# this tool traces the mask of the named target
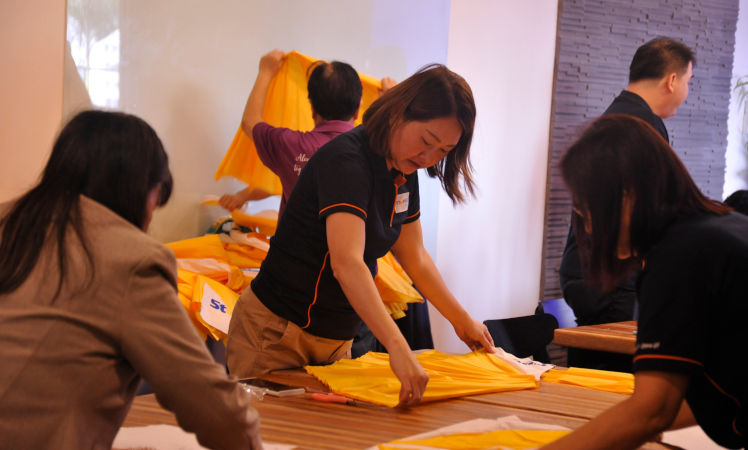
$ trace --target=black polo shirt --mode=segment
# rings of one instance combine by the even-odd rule
[[[352,339],[361,321],[348,301],[331,270],[326,236],[325,219],[331,214],[341,212],[351,213],[364,220],[366,236],[364,260],[374,277],[377,269],[377,260],[388,252],[399,237],[402,224],[416,221],[420,215],[417,171],[407,176],[388,169],[384,158],[373,153],[369,147],[369,138],[365,129],[361,126],[335,138],[320,148],[310,159],[302,171],[287,203],[285,211],[271,240],[268,254],[251,286],[253,291],[266,307],[279,316],[290,320],[311,334],[332,339]]]
[[[681,219],[667,229],[664,236],[646,256],[645,267],[639,278],[638,293],[640,307],[634,372],[650,370],[682,373],[691,376],[686,398],[700,426],[718,444],[732,448],[745,446],[748,429],[745,416],[748,399],[748,379],[745,347],[748,343],[748,329],[745,322],[748,317],[748,217],[734,212],[727,215]],[[735,431],[743,432],[741,438]]]
[[[615,114],[619,113],[633,116],[643,120],[652,125],[655,129],[665,140],[669,142],[669,136],[663,121],[659,116],[655,115],[650,107],[643,98],[632,92],[625,90],[618,95],[602,115]]]

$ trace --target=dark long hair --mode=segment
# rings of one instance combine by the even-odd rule
[[[681,161],[661,135],[645,122],[632,116],[616,114],[603,116],[592,123],[566,152],[560,163],[563,178],[571,193],[576,208],[582,215],[575,214],[574,228],[581,252],[589,271],[590,280],[608,291],[634,267],[641,267],[641,261],[653,245],[661,239],[667,227],[678,217],[728,213],[730,208],[708,198],[699,190]],[[621,220],[622,202],[624,195],[629,195],[633,202],[630,224],[630,244],[634,257],[620,261],[617,251]],[[590,233],[585,232],[585,219],[590,229]]]
[[[19,198],[0,221],[1,234],[0,251],[0,294],[13,292],[24,282],[38,261],[42,248],[48,239],[56,244],[60,276],[55,297],[59,294],[66,274],[68,253],[65,244],[66,232],[73,231],[83,247],[93,276],[93,260],[87,245],[80,209],[80,195],[84,195],[102,204],[137,227],[142,228],[145,221],[147,196],[154,188],[160,187],[158,205],[164,205],[171,194],[172,180],[168,165],[168,158],[156,133],[146,122],[135,116],[118,112],[86,111],[74,117],[60,132],[38,184]]]
[[[469,159],[469,154],[474,128],[476,109],[471,89],[463,78],[442,65],[435,64],[424,67],[407,79],[387,91],[368,108],[363,117],[363,124],[370,136],[370,143],[373,151],[388,159],[391,155],[390,140],[393,128],[407,121],[426,121],[438,118],[455,117],[462,128],[462,134],[456,146],[447,155],[435,165],[427,169],[428,174],[439,179],[445,192],[454,203],[465,200],[459,181],[461,175],[463,186],[473,195],[474,189],[471,173],[472,169]]]

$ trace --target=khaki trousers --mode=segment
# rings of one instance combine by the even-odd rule
[[[230,373],[239,378],[254,377],[278,369],[297,368],[310,364],[317,365],[330,363],[343,358],[350,358],[352,340],[339,340],[320,337],[307,333],[294,323],[276,315],[266,308],[249,287],[242,294],[236,304],[231,318],[227,341],[227,364]]]

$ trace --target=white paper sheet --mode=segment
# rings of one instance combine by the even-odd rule
[[[128,449],[181,450],[206,450],[198,442],[194,434],[186,432],[180,428],[172,425],[161,424],[141,427],[121,427],[115,438],[112,446],[113,450]],[[289,450],[296,447],[292,445],[280,444],[264,442],[263,446],[265,450]]]

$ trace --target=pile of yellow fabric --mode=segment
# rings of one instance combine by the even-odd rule
[[[319,60],[293,51],[285,56],[278,72],[271,81],[267,95],[262,119],[272,126],[288,128],[301,131],[311,131],[314,127],[311,109],[308,99],[307,84],[307,69]],[[253,189],[261,190],[272,195],[279,195],[283,192],[280,180],[271,170],[264,166],[260,160],[253,142],[239,127],[232,143],[215,174],[215,180],[225,176],[231,176],[244,182]],[[371,103],[380,96],[381,82],[373,77],[359,73],[362,84],[362,102],[358,122]]]
[[[249,284],[256,273],[245,269],[258,269],[266,256],[268,250],[248,245],[223,242],[218,234],[210,234],[199,237],[165,244],[175,252],[178,266],[178,296],[199,334],[204,338],[209,335],[216,340],[224,340],[228,331],[228,323],[235,304],[240,294]],[[268,237],[257,233],[248,233],[248,237],[267,244]],[[212,312],[210,319],[205,316]]]
[[[424,402],[488,393],[537,388],[538,383],[532,375],[522,373],[503,360],[489,353],[477,351],[463,355],[449,355],[433,350],[425,352],[415,356],[429,375],[429,380],[423,398]],[[305,366],[305,370],[328,386],[334,392],[358,400],[390,407],[395,407],[399,403],[400,382],[389,367],[389,354],[370,352],[354,360],[346,359],[340,360],[328,366]]]
[[[634,389],[634,378],[632,374],[628,373],[609,371],[572,367],[564,370],[556,369],[552,369],[544,374],[541,379],[542,381],[579,386],[597,390],[626,394],[632,394]]]
[[[199,334],[204,338],[209,335],[216,340],[225,340],[231,315],[238,297],[253,279],[266,256],[269,246],[269,236],[260,232],[241,233],[240,242],[225,242],[217,233],[165,244],[175,252],[178,266],[178,295]],[[407,303],[422,302],[423,298],[413,286],[411,280],[390,252],[378,261],[378,273],[374,280],[386,308],[393,318],[404,317]],[[248,215],[235,211],[232,215],[236,222],[249,228],[273,233],[278,220]]]

